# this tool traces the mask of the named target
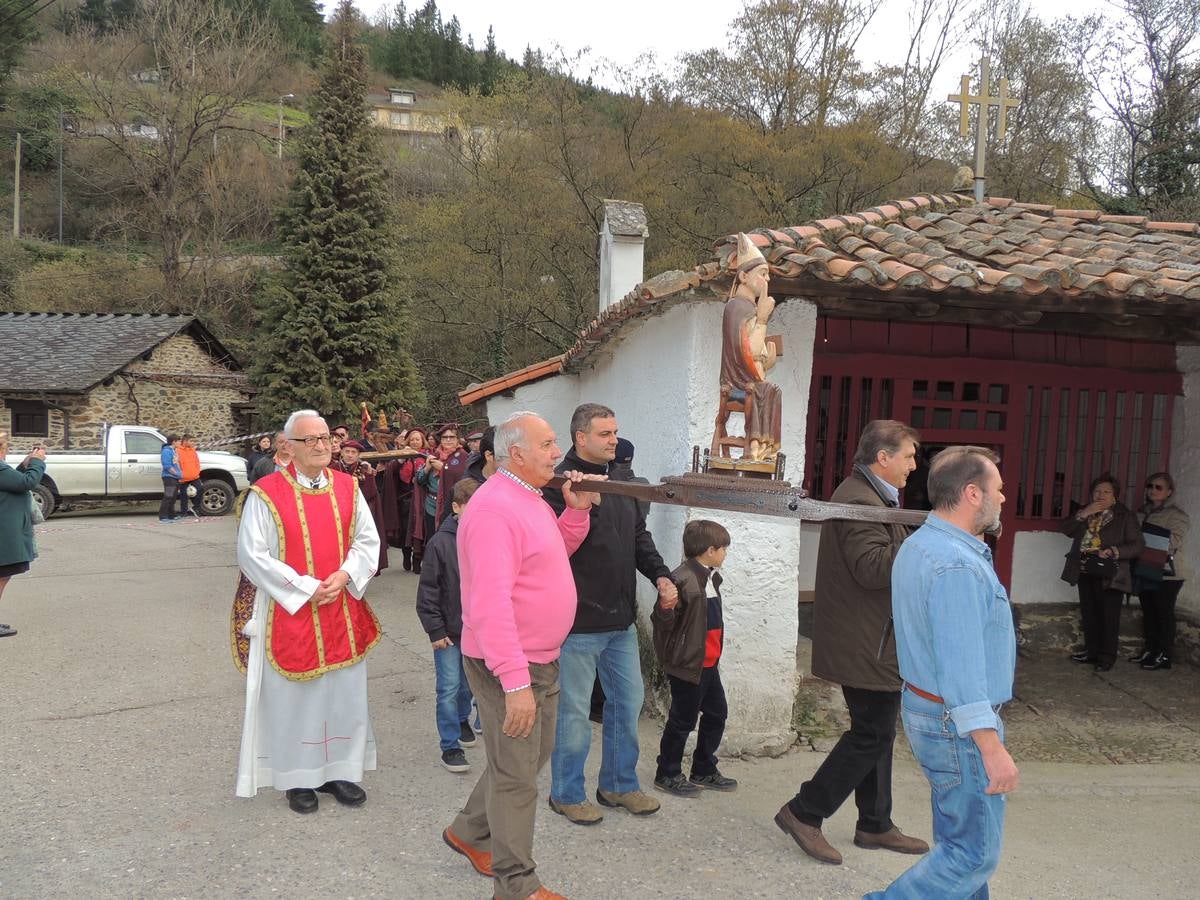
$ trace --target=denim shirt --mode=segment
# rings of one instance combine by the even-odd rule
[[[995,574],[990,550],[982,541],[931,513],[923,526],[905,541],[896,555],[892,571],[892,603],[901,678],[916,687],[941,696],[960,736],[978,729],[999,729],[996,707],[1011,699],[1016,657],[1015,635],[1007,593]]]

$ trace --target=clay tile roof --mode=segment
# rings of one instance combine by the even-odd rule
[[[561,354],[480,384],[472,384],[458,394],[461,405],[467,405],[490,396],[511,390],[518,386],[561,372],[563,356]]]
[[[1180,313],[1193,314],[1190,304],[1200,300],[1200,223],[1146,221],[1145,217],[1107,215],[1098,210],[1067,209],[994,197],[977,204],[969,194],[929,194],[881,204],[871,209],[797,225],[765,227],[746,232],[766,256],[773,275],[772,293],[778,296],[817,296],[839,283],[853,289],[856,299],[886,301],[891,294],[909,304],[922,301],[913,294],[936,294],[950,290],[980,295],[993,294],[1012,306],[1009,316],[1022,317],[1022,302],[1037,296],[1077,313],[1101,299],[1126,305],[1128,314],[1170,306]],[[675,303],[695,296],[722,301],[728,294],[731,258],[737,246],[736,232],[717,240],[712,259],[688,272],[668,272],[640,285],[583,328],[579,340],[561,356],[465,391],[460,396],[466,404],[506,389],[514,377],[524,382],[586,367],[607,342],[618,338],[631,321],[664,312]],[[1109,301],[1104,313],[1115,314]]]
[[[186,315],[132,314],[0,313],[0,357],[5,363],[0,369],[0,391],[24,392],[84,393],[176,334],[187,332],[197,339],[213,357],[227,368],[237,371],[240,367],[232,356],[194,317]]]
[[[1065,299],[1100,296],[1130,303],[1186,303],[1200,290],[1200,224],[1148,221],[1145,217],[1108,215],[1099,210],[1062,208],[993,197],[978,205],[969,195],[927,194],[883,204],[852,216],[835,216],[784,229],[788,242],[774,239],[779,232],[761,228],[749,234],[771,242],[762,246],[776,276],[788,279],[787,285],[773,285],[773,293],[803,293],[804,282],[811,279],[816,294],[822,283],[842,281],[862,286],[865,298],[895,290],[939,292],[951,288],[983,293],[999,292],[1015,296],[1057,294]],[[732,235],[717,242],[716,257],[725,266],[735,244]],[[874,277],[867,279],[863,264],[870,266]]]

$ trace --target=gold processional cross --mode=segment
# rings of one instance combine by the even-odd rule
[[[1006,133],[1007,109],[1019,106],[1021,102],[1008,96],[1009,84],[1006,78],[999,79],[999,95],[990,94],[991,81],[990,60],[985,56],[981,63],[980,95],[970,95],[970,76],[962,75],[959,93],[948,97],[949,102],[960,103],[960,132],[962,137],[969,137],[969,114],[971,105],[978,105],[974,173],[974,195],[977,202],[982,202],[985,190],[985,174],[988,127],[991,107],[998,107],[996,138],[1001,140]]]

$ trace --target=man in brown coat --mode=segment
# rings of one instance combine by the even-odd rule
[[[822,526],[816,570],[812,666],[813,674],[841,685],[852,723],[815,774],[777,814],[774,821],[811,857],[825,863],[840,864],[843,856],[825,839],[820,826],[854,792],[858,813],[854,844],[867,849],[883,848],[905,853],[927,853],[928,843],[903,834],[891,821],[891,775],[893,747],[902,689],[891,622],[891,569],[897,550],[911,531],[906,526],[867,522],[833,521]],[[830,501],[880,507],[898,506],[899,492],[916,466],[917,431],[895,420],[875,420],[865,426],[855,455],[853,473],[835,489]]]

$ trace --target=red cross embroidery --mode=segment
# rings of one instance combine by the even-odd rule
[[[329,762],[329,755],[328,746],[330,742],[341,740],[350,741],[351,737],[338,736],[330,737],[328,734],[328,723],[324,722],[324,731],[325,737],[323,741],[300,741],[305,745],[323,745],[325,753],[325,761]]]

